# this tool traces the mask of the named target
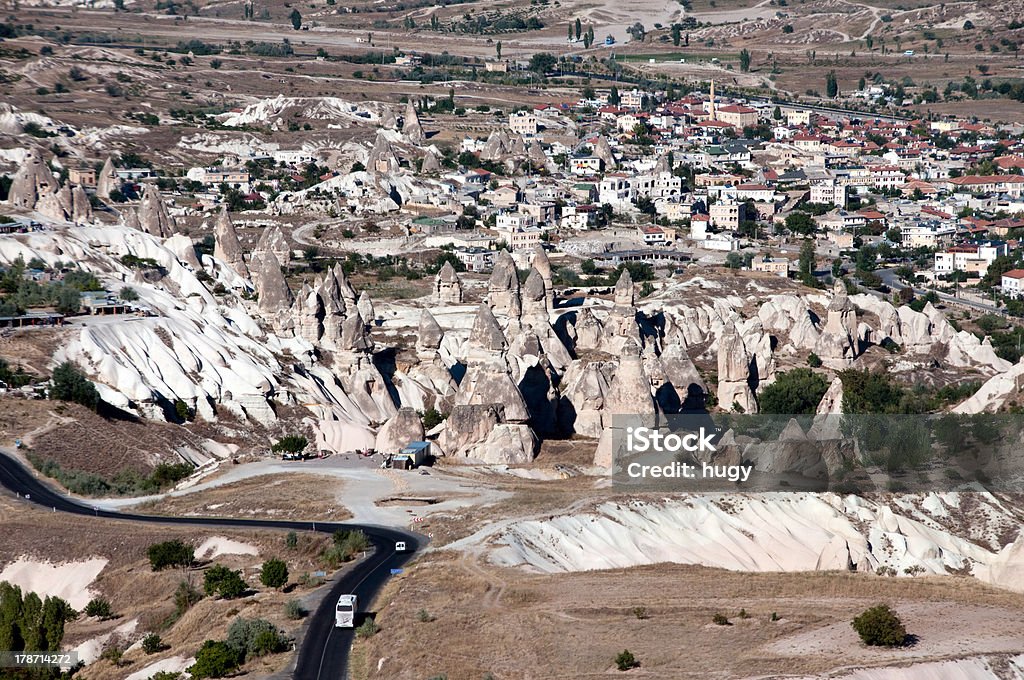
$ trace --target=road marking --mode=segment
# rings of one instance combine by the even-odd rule
[[[333,631],[336,627],[332,626],[324,645],[319,666],[318,669],[317,680],[320,680],[324,661],[329,642]],[[385,557],[379,564],[368,572],[352,589],[353,593],[375,572],[383,565],[387,558]],[[353,632],[355,634],[354,629]]]

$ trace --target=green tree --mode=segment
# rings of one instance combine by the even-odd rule
[[[293,9],[289,16],[289,18],[294,30],[300,30],[302,23],[302,18],[301,14],[297,9]]]
[[[241,660],[246,661],[269,654],[283,651],[287,645],[287,641],[283,633],[268,620],[256,618],[250,619],[238,617],[230,625],[225,643]]]
[[[211,640],[207,640],[196,654],[195,663],[186,670],[194,678],[222,678],[232,673],[241,663],[238,653],[224,642]]]
[[[881,373],[874,373],[864,370],[847,369],[838,373],[843,385],[843,412],[847,414],[893,414],[905,411],[905,391],[893,382],[888,375]]]
[[[799,271],[802,275],[809,276],[814,274],[816,267],[816,259],[813,239],[804,239],[801,248],[799,256]]]
[[[826,78],[826,94],[828,98],[835,98],[839,95],[839,90],[837,78],[835,71],[834,70],[827,73]]]
[[[153,571],[160,571],[169,567],[180,567],[189,568],[195,561],[193,548],[179,540],[174,540],[150,545],[146,552]]]
[[[535,53],[530,59],[528,69],[538,74],[542,75],[554,69],[557,63],[556,57],[552,54],[548,53]]]
[[[809,214],[804,212],[796,211],[786,217],[785,224],[786,229],[792,233],[806,236],[817,232],[817,224]]]
[[[66,601],[58,597],[49,596],[44,600],[42,614],[42,624],[47,651],[56,651],[60,650],[64,634],[65,623],[76,618],[77,614]]]
[[[261,569],[259,578],[262,584],[268,587],[277,589],[282,587],[287,583],[289,574],[287,566],[285,562],[276,558],[272,558],[264,562]]]
[[[232,570],[220,564],[216,564],[207,569],[204,575],[204,591],[209,596],[218,594],[225,599],[233,599],[242,595],[245,591],[247,586],[239,571]]]
[[[611,105],[618,105],[621,100],[618,89],[614,84],[610,89],[608,97],[608,103]]]
[[[273,444],[271,448],[272,452],[277,453],[300,453],[305,450],[309,442],[304,436],[298,435],[287,435]]]
[[[103,597],[91,599],[87,604],[84,610],[84,614],[88,617],[94,617],[102,619],[107,619],[113,616],[111,603]]]
[[[160,635],[153,633],[149,633],[143,638],[142,647],[146,654],[154,654],[164,650],[164,645]]]
[[[743,73],[749,72],[751,63],[751,54],[747,49],[743,49],[739,54],[740,68]]]
[[[501,59],[502,47],[502,43],[500,40],[496,42],[495,47],[496,53],[496,57],[499,61]]]
[[[807,368],[795,368],[779,374],[774,382],[762,388],[758,398],[760,413],[790,415],[811,414],[815,413],[818,405],[828,388],[826,381],[821,375]]]
[[[625,671],[638,667],[640,665],[634,654],[633,654],[628,650],[624,650],[615,657],[615,663],[618,670]]]
[[[896,614],[888,605],[880,604],[866,610],[852,620],[851,624],[864,643],[870,646],[881,646],[894,647],[906,644],[907,638],[907,632],[902,622]]]
[[[743,265],[743,258],[738,252],[732,251],[725,256],[725,267],[732,269],[740,269]]]
[[[100,396],[94,384],[86,378],[84,374],[73,364],[69,362],[64,362],[54,369],[52,380],[52,385],[49,390],[49,399],[75,402],[93,409],[97,408],[100,401]]]
[[[575,18],[575,37],[577,41],[581,38],[582,30],[582,26],[580,18]]]
[[[671,26],[671,37],[673,45],[677,47],[680,45],[682,33],[680,24],[676,23]]]

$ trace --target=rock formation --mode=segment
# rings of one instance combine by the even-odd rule
[[[403,407],[382,426],[376,437],[375,448],[377,452],[385,454],[396,453],[413,441],[422,441],[425,436],[422,420],[413,408]]]
[[[508,251],[503,250],[496,256],[492,274],[488,283],[488,303],[494,310],[496,314],[501,314],[516,319],[520,317],[522,309],[518,271],[515,263]]]
[[[117,169],[113,161],[112,157],[108,157],[105,162],[97,178],[96,195],[103,200],[109,200],[111,193],[115,190],[120,190],[121,183],[116,174]]]
[[[423,159],[420,171],[421,174],[441,173],[442,167],[440,159],[434,149],[434,146],[427,149]]]
[[[270,252],[273,253],[278,263],[283,266],[288,266],[291,261],[291,250],[286,239],[278,225],[274,224],[263,231],[257,244],[253,252],[253,257],[262,256]]]
[[[9,190],[8,201],[16,208],[33,210],[40,199],[59,190],[57,183],[50,169],[44,160],[35,151],[29,151],[24,161],[12,178],[12,183]]]
[[[141,230],[159,238],[166,238],[176,233],[176,224],[174,220],[169,214],[161,192],[155,185],[145,185],[138,215]]]
[[[599,158],[603,161],[606,170],[614,169],[618,166],[611,148],[606,138],[600,135],[593,147],[593,155]]]
[[[757,405],[749,384],[750,372],[750,357],[734,324],[730,324],[718,341],[718,384],[717,393],[719,407],[731,411],[737,405],[746,413],[757,413]]]
[[[390,143],[382,131],[378,131],[374,145],[370,151],[367,166],[367,171],[381,175],[387,175],[398,172],[400,168],[400,162]]]
[[[295,299],[293,313],[296,335],[315,345],[320,341],[324,334],[324,321],[325,313],[323,301],[315,289],[305,283]]]
[[[214,234],[215,238],[214,257],[223,262],[234,272],[243,278],[249,278],[249,272],[245,262],[243,253],[237,233],[225,206],[219,214],[215,224]]]
[[[365,290],[361,292],[357,301],[357,308],[362,318],[368,323],[372,323],[376,318],[376,314],[371,300],[367,292]]]
[[[434,287],[434,297],[438,304],[442,305],[451,304],[462,304],[463,300],[463,290],[460,277],[450,262],[445,262],[439,271],[435,278]]]
[[[415,107],[411,101],[407,105],[403,120],[402,133],[413,145],[422,145],[426,140],[426,136],[423,130],[417,113]]]
[[[538,271],[542,278],[545,286],[547,298],[547,307],[550,312],[554,307],[554,291],[552,275],[552,268],[547,253],[542,246],[538,244],[533,250],[533,255],[531,263],[534,268]]]
[[[417,335],[417,350],[435,352],[441,345],[444,334],[443,330],[429,310],[423,309],[421,312]]]
[[[269,321],[277,332],[289,330],[291,323],[291,309],[293,302],[292,294],[283,275],[281,266],[273,250],[260,255],[254,263],[254,282],[258,296],[258,309],[262,316]]]
[[[825,326],[815,345],[815,352],[826,366],[836,369],[848,368],[857,356],[858,346],[858,328],[855,308],[847,296],[843,282],[838,280],[834,288],[834,296],[828,307]]]

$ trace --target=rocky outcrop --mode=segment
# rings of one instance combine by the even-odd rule
[[[113,157],[108,157],[97,177],[96,195],[103,200],[109,200],[112,192],[115,190],[120,190],[121,183],[116,174],[117,169],[113,161]]]
[[[244,255],[237,234],[226,208],[225,206],[219,214],[215,224],[214,233],[215,240],[214,251],[214,258],[223,262],[240,277],[249,278],[249,271],[244,259]]]
[[[429,310],[423,309],[421,313],[418,327],[417,340],[417,349],[422,351],[425,350],[436,351],[441,345],[444,335],[443,330]]]
[[[360,293],[356,306],[362,318],[368,323],[372,323],[376,318],[376,313],[371,299],[365,290]]]
[[[354,352],[368,352],[373,349],[373,343],[368,334],[366,324],[357,308],[353,314],[347,317],[342,324],[340,342],[338,343],[339,349]]]
[[[726,328],[725,332],[718,340],[718,384],[717,393],[719,407],[728,410],[735,410],[736,405],[746,413],[757,413],[757,407],[754,395],[749,385],[751,361],[743,342],[733,323]]]
[[[291,309],[293,302],[292,294],[283,275],[281,266],[273,251],[269,251],[258,258],[254,265],[254,282],[258,296],[258,310],[264,318],[270,321],[276,331],[280,332],[290,330],[291,324]]]
[[[488,361],[493,359],[507,348],[507,340],[490,306],[482,303],[478,306],[468,343],[468,361]]]
[[[57,182],[47,164],[37,152],[29,151],[26,156],[24,161],[13,176],[7,199],[14,207],[33,211],[41,198],[54,193],[58,190]]]
[[[657,405],[653,398],[651,381],[645,370],[639,347],[636,342],[629,340],[624,345],[620,353],[618,365],[603,403],[603,423],[605,427],[612,427],[612,417],[619,415],[627,415],[643,417],[656,415]]]
[[[296,335],[314,345],[319,343],[324,333],[324,322],[325,312],[323,302],[316,290],[305,283],[295,299],[293,314]]]
[[[375,448],[377,452],[385,454],[396,453],[413,441],[422,441],[425,437],[424,427],[420,417],[413,408],[403,407],[382,426],[376,437]]]
[[[538,244],[533,251],[533,255],[531,264],[533,268],[537,270],[543,280],[546,292],[547,302],[547,307],[550,312],[554,307],[554,291],[552,273],[552,267],[546,251]]]
[[[815,345],[815,352],[826,366],[839,370],[847,368],[852,364],[858,353],[858,326],[855,307],[849,299],[842,281],[838,281],[835,286],[833,298],[828,306],[825,325]]]
[[[367,170],[371,173],[379,175],[388,175],[399,172],[400,166],[400,162],[390,143],[385,135],[379,130],[374,145],[369,154],[367,165]]]
[[[76,185],[71,189],[72,206],[70,218],[75,224],[82,225],[92,222],[93,216],[92,207],[89,198],[84,189],[81,185]]]
[[[415,107],[411,101],[407,105],[403,119],[402,134],[414,145],[422,145],[426,140],[426,136],[423,130]]]
[[[264,256],[268,253],[273,253],[278,263],[282,266],[288,266],[291,261],[291,250],[286,239],[279,226],[274,224],[263,231],[257,244],[253,252],[253,259]]]
[[[521,316],[522,308],[518,271],[514,260],[506,250],[502,250],[496,257],[493,270],[488,283],[488,304],[493,308],[495,313],[517,319]]]
[[[526,464],[533,460],[538,442],[536,437],[527,425],[506,422],[504,407],[500,404],[456,405],[446,420],[444,429],[437,443],[447,456],[470,458],[489,464]]]
[[[572,326],[572,331],[577,352],[600,349],[606,335],[604,325],[593,313],[589,307],[585,307],[576,314],[576,318]]]
[[[593,155],[599,158],[603,161],[606,170],[617,168],[617,162],[610,146],[606,138],[600,135],[593,147]]]
[[[427,149],[421,164],[420,173],[423,174],[433,174],[440,173],[442,169],[441,161],[433,146]]]
[[[460,277],[450,262],[446,261],[439,271],[435,278],[434,287],[434,298],[440,305],[451,304],[462,304],[463,300],[463,290]]]
[[[154,185],[146,185],[138,211],[138,217],[141,230],[159,238],[166,238],[176,233],[176,222],[169,214],[163,197],[159,189]]]

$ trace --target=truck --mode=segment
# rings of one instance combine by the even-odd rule
[[[340,628],[354,628],[355,624],[355,617],[357,609],[357,596],[354,594],[344,594],[339,597],[336,607],[336,612],[335,627]]]

